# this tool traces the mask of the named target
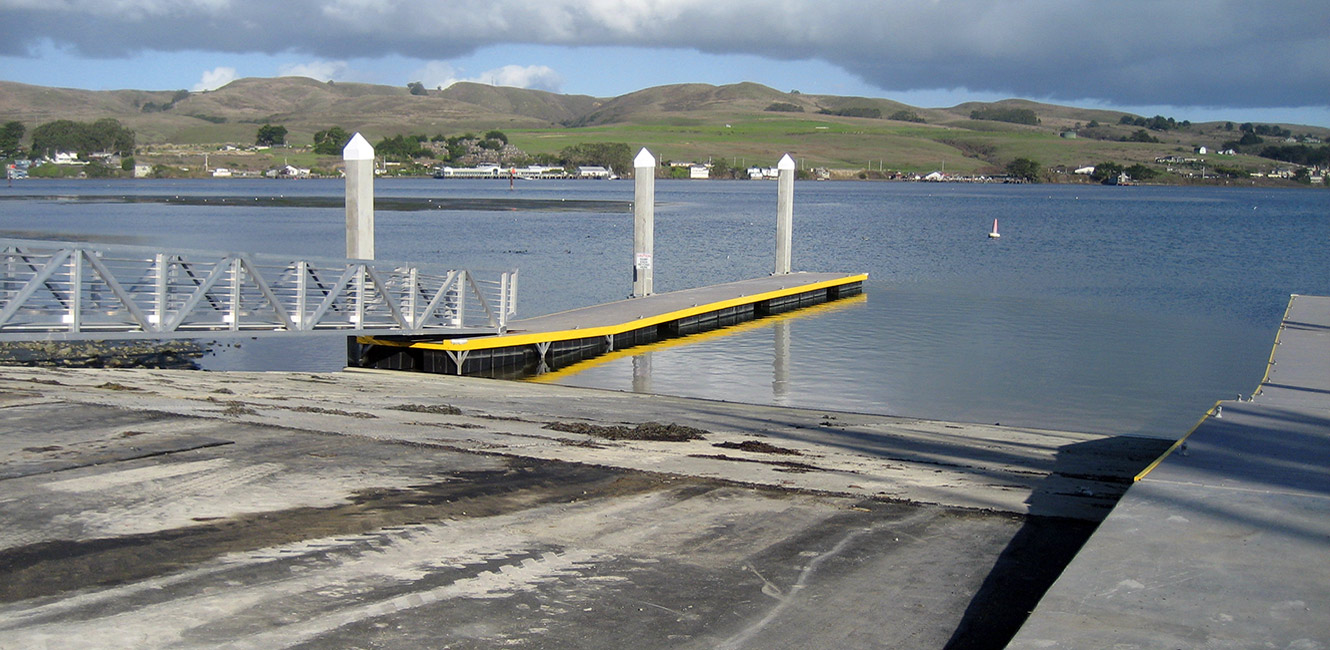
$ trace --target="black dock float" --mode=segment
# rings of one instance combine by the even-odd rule
[[[860,294],[868,274],[797,273],[755,279],[655,295],[562,312],[514,322],[507,333],[491,336],[431,340],[364,337],[349,339],[348,366],[444,374],[508,378],[535,375],[618,350],[708,331]]]

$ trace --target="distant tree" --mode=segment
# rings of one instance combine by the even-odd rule
[[[420,81],[407,83],[407,86],[411,95],[424,96],[428,94],[428,91]]]
[[[103,152],[124,155],[133,152],[135,141],[135,132],[124,127],[115,119],[106,118],[92,123],[82,123],[69,120],[59,120],[40,125],[32,131],[32,151],[44,153],[61,151],[78,153],[82,155]]]
[[[973,110],[970,115],[970,119],[977,120],[997,121],[1029,125],[1038,125],[1040,121],[1035,112],[1029,109],[1005,108],[998,106],[990,106]]]
[[[314,141],[313,152],[322,155],[337,155],[341,153],[352,136],[338,125],[314,134]]]
[[[88,178],[111,178],[117,176],[118,171],[99,160],[93,160],[84,167],[84,172]]]
[[[1131,178],[1140,181],[1150,180],[1159,175],[1157,171],[1142,164],[1136,163],[1125,169],[1124,172]]]
[[[0,129],[0,158],[10,158],[19,156],[21,153],[21,140],[25,133],[26,129],[22,123],[17,121],[8,121]]]
[[[796,104],[785,102],[773,102],[766,107],[763,111],[770,112],[804,112],[804,108]]]
[[[602,166],[622,172],[632,168],[632,155],[631,148],[625,143],[585,143],[566,147],[561,150],[559,155],[562,163],[565,167],[592,165]]]
[[[505,145],[509,143],[508,137],[502,131],[496,130],[492,130],[484,133],[484,140],[496,140],[501,142]]]
[[[823,109],[818,111],[819,114],[833,115],[838,116],[875,119],[880,119],[882,115],[880,108],[866,107],[847,107],[838,109]]]
[[[715,179],[730,179],[735,178],[737,169],[731,166],[731,163],[723,157],[712,157],[712,166],[710,172],[710,178]]]
[[[1087,128],[1098,128],[1100,127],[1100,123],[1096,120],[1092,120],[1088,123]]]
[[[1096,165],[1094,171],[1091,175],[1092,179],[1099,182],[1109,182],[1119,177],[1125,170],[1123,166],[1117,163],[1111,162],[1104,162]]]
[[[1123,142],[1155,143],[1159,143],[1160,140],[1150,135],[1149,132],[1144,129],[1139,129],[1129,136],[1123,138]]]
[[[1262,157],[1301,165],[1314,166],[1330,166],[1330,145],[1323,145],[1319,147],[1313,147],[1303,144],[1294,145],[1270,145],[1262,148],[1258,154]]]
[[[1039,163],[1033,160],[1021,157],[1023,158],[1017,158],[1008,163],[1006,167],[1007,172],[1010,176],[1032,182],[1038,182],[1041,172],[1041,167]]]
[[[1296,169],[1292,177],[1294,181],[1303,184],[1310,184],[1311,182],[1310,172],[1306,167]]]
[[[258,129],[256,136],[256,144],[260,146],[276,146],[285,144],[287,133],[287,129],[283,126],[277,125],[265,124]]]
[[[888,116],[889,120],[903,121],[917,123],[923,123],[926,121],[913,111],[901,109]]]
[[[1251,130],[1247,130],[1241,138],[1236,142],[1240,146],[1247,146],[1256,145],[1264,143],[1264,139]]]
[[[422,146],[420,141],[414,136],[399,135],[391,138],[385,138],[375,145],[375,153],[387,159],[403,162],[417,158],[423,158],[432,156],[432,152]]]
[[[124,156],[121,161],[121,169],[124,171],[131,172],[134,170],[136,162],[135,158],[131,156]]]
[[[1225,131],[1233,131],[1235,127],[1233,123],[1230,121],[1225,123],[1224,128]]]
[[[122,156],[133,153],[135,143],[135,133],[131,130],[122,126],[118,120],[107,118],[93,122],[90,128],[92,137],[98,151],[115,153]]]

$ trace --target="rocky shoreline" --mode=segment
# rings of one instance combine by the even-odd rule
[[[0,365],[13,365],[35,367],[106,368],[200,369],[198,360],[210,351],[209,343],[193,340],[124,341],[113,340],[101,341],[77,340],[73,341],[40,341],[0,343]]]

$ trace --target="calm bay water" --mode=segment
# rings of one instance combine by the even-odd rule
[[[1250,393],[1258,383],[1289,293],[1330,294],[1330,191],[1285,189],[811,183],[796,184],[794,263],[796,270],[870,272],[865,298],[570,369],[553,378],[557,383],[741,401],[1114,433],[1179,436],[1217,399]],[[631,287],[632,215],[570,212],[435,211],[377,213],[378,257],[480,269],[521,268],[520,317],[625,298]],[[88,238],[124,243],[331,257],[344,253],[343,214],[337,209],[164,205],[20,198],[0,201],[0,232],[11,237]],[[775,183],[659,181],[657,187],[655,288],[660,292],[768,274],[774,262]],[[341,196],[340,181],[211,181],[68,182],[26,181],[0,190],[0,198],[61,195]],[[513,192],[501,181],[378,180],[380,197],[504,197],[631,200],[631,182],[523,182]],[[331,370],[341,367],[345,350],[340,337],[243,341],[203,361],[208,369]],[[1002,239],[986,238],[994,217],[1001,222]]]

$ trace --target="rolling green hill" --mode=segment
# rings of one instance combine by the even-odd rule
[[[269,123],[287,127],[291,145],[310,145],[315,132],[334,126],[363,133],[372,141],[401,134],[450,135],[499,129],[528,154],[557,153],[566,146],[591,142],[619,142],[648,147],[662,160],[689,161],[722,160],[732,165],[769,165],[788,152],[805,166],[847,170],[879,169],[922,173],[942,168],[955,173],[995,172],[1017,157],[1032,158],[1046,169],[1075,168],[1107,161],[1149,164],[1164,156],[1190,156],[1198,145],[1212,150],[1240,135],[1219,123],[1192,124],[1185,128],[1147,132],[1160,142],[1123,142],[1141,127],[1119,124],[1123,113],[1012,100],[993,103],[968,103],[948,108],[913,107],[883,98],[827,96],[785,92],[750,82],[730,85],[684,84],[649,88],[610,99],[465,83],[415,96],[406,88],[285,77],[240,79],[214,91],[85,91],[0,82],[0,122],[21,121],[28,130],[57,119],[88,121],[110,117],[136,132],[139,145],[176,145],[251,144],[258,126]],[[1035,125],[972,118],[973,111],[1027,111],[1038,119]],[[1246,155],[1211,157],[1212,163],[1252,169],[1274,168],[1278,163]],[[1280,124],[1294,133],[1330,140],[1330,128]]]

